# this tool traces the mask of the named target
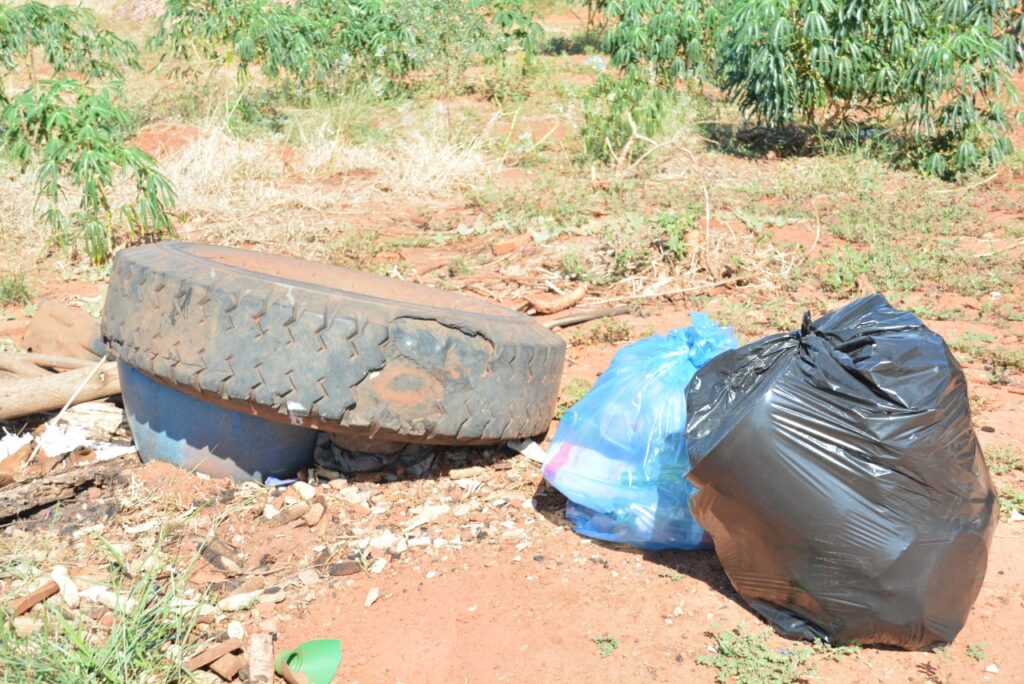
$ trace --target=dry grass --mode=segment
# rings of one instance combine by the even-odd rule
[[[162,161],[162,167],[177,189],[181,234],[235,243],[306,244],[299,251],[307,257],[326,256],[332,236],[367,215],[377,213],[382,202],[392,205],[413,204],[446,198],[472,184],[485,181],[494,165],[481,151],[477,142],[450,142],[439,133],[415,131],[379,145],[353,144],[324,126],[303,137],[297,147],[267,142],[244,141],[231,137],[222,126],[207,125],[203,135]]]
[[[6,255],[17,255],[25,256],[33,246],[38,246],[38,253],[44,249],[44,241],[49,235],[45,227],[36,221],[34,209],[35,188],[33,167],[21,173],[16,165],[5,161],[0,163],[0,173],[4,179],[0,186],[0,252]]]

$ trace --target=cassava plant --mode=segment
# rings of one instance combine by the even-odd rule
[[[239,81],[249,80],[251,68],[258,68],[268,79],[288,82],[300,88],[324,88],[354,80],[380,80],[392,83],[400,81],[416,65],[410,54],[414,27],[402,23],[395,7],[385,0],[354,0],[347,2],[328,0],[299,0],[293,3],[284,3],[273,0],[167,0],[158,31],[151,41],[153,47],[166,48],[188,65],[202,58],[216,62],[236,61]]]
[[[1024,62],[1022,38],[1024,11],[1014,0],[718,0],[605,0],[600,6],[609,21],[604,47],[623,74],[638,74],[649,81],[651,89],[671,90],[683,79],[707,79],[719,86],[752,118],[774,129],[801,122],[825,131],[851,127],[889,131],[900,147],[899,161],[915,164],[920,170],[949,179],[1002,161],[1010,150],[1008,131],[1017,99],[1010,79]]]
[[[42,80],[37,87],[24,90],[7,103],[2,115],[4,142],[10,154],[23,164],[35,160],[39,163],[37,174],[37,203],[60,244],[67,248],[79,236],[93,262],[103,262],[112,251],[114,239],[125,229],[133,240],[144,241],[158,239],[174,231],[167,212],[176,199],[171,184],[159,171],[153,159],[137,148],[124,143],[131,124],[129,113],[114,104],[120,92],[116,83],[93,89],[71,79]],[[134,200],[120,201],[114,196],[119,181],[130,184]],[[76,207],[65,211],[62,201],[72,188],[79,196]]]
[[[601,47],[610,55],[612,64],[620,75],[603,74],[588,93],[585,104],[584,150],[589,157],[617,163],[642,154],[645,146],[638,143],[638,133],[648,138],[661,130],[666,103],[674,96],[677,83],[682,79],[700,80],[710,59],[708,53],[721,2],[715,4],[709,0],[605,0],[595,7],[608,23]]]
[[[1010,150],[1008,133],[1015,96],[1010,80],[1013,71],[1022,65],[1021,18],[1019,3],[1008,0],[973,2],[965,0],[736,0],[728,20],[723,22],[716,46],[720,83],[748,114],[775,128],[799,121],[817,125],[824,114],[828,123],[854,122],[894,128],[901,138],[905,156],[925,172],[951,178],[1002,161]]]
[[[531,3],[521,0],[421,0],[415,3],[398,0],[296,0],[287,4],[276,0],[168,0],[152,45],[176,55],[187,65],[203,60],[237,63],[239,80],[248,80],[251,69],[259,69],[269,80],[303,90],[327,91],[355,83],[369,83],[377,91],[409,85],[412,72],[420,72],[450,91],[454,80],[472,63],[506,53],[509,46],[515,44],[531,59],[538,50],[542,33]]]
[[[174,202],[174,190],[149,156],[126,142],[131,129],[131,116],[117,104],[121,88],[115,83],[93,88],[90,80],[122,77],[124,68],[137,66],[135,45],[115,34],[98,28],[95,16],[85,8],[47,5],[32,2],[17,6],[0,5],[0,138],[7,153],[26,168],[32,161],[38,164],[36,179],[37,207],[59,245],[69,249],[81,240],[89,257],[97,263],[107,259],[117,238],[156,239],[173,233],[168,213]],[[38,78],[37,56],[41,56],[50,73],[46,81]],[[126,197],[116,189],[126,185],[130,189]]]

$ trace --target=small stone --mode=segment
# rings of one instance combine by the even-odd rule
[[[256,591],[239,593],[221,599],[217,604],[217,608],[225,612],[232,612],[246,609],[257,603],[261,599],[262,589]]]
[[[102,626],[106,628],[112,627],[114,620],[114,616],[112,612],[108,611],[101,616],[98,622]]]
[[[528,231],[503,240],[492,243],[492,250],[495,256],[500,256],[521,250],[532,243],[532,236]]]
[[[438,538],[433,540],[433,546],[438,549],[439,549],[445,546],[447,542],[443,539],[442,538]]]
[[[316,496],[316,488],[305,482],[299,481],[292,484],[292,486],[297,494],[304,500],[308,501],[312,499]]]
[[[389,530],[387,530],[382,533],[372,537],[369,543],[370,547],[379,551],[385,551],[395,545],[398,540],[397,536]]]
[[[275,507],[272,504],[266,503],[263,509],[263,517],[268,520],[272,520],[280,514],[280,510]]]
[[[479,466],[474,466],[470,467],[449,470],[449,477],[453,480],[458,480],[468,478],[473,478],[482,475],[486,472],[484,468]]]
[[[367,608],[371,607],[378,599],[380,595],[380,589],[375,587],[369,590],[367,594],[366,598],[363,605]]]
[[[400,538],[392,550],[392,554],[399,555],[403,553],[408,550],[408,543],[404,538]]]
[[[315,527],[321,520],[325,512],[325,506],[321,503],[313,503],[309,511],[304,517],[305,523],[310,527]]]
[[[370,571],[371,573],[378,574],[382,572],[385,568],[388,562],[388,558],[380,558],[371,565]]]
[[[320,578],[317,572],[312,569],[306,569],[298,573],[298,578],[303,585],[308,586],[312,586],[320,582]]]
[[[328,484],[331,488],[335,490],[340,491],[346,488],[348,484],[347,480],[343,479],[332,479]]]
[[[260,603],[268,603],[273,604],[282,602],[286,597],[286,593],[282,587],[275,585],[263,591],[261,596],[259,598]]]
[[[38,632],[42,629],[42,623],[38,620],[27,615],[22,615],[13,619],[15,634],[20,637],[26,638]],[[111,625],[113,618],[112,614],[107,613],[110,617]]]
[[[677,617],[681,617],[682,616],[684,612],[682,608],[678,606],[673,609],[673,616]]]
[[[358,562],[352,561],[345,561],[343,562],[330,564],[327,569],[329,576],[344,576],[356,574],[362,571],[362,567]]]
[[[476,612],[478,607],[478,606],[474,604],[468,608],[468,612]]]
[[[470,520],[476,522],[486,522],[489,520],[489,516],[481,511],[472,511],[469,516]]]
[[[236,620],[231,620],[227,626],[227,634],[230,639],[243,639],[245,635],[245,629],[242,623]]]
[[[55,565],[51,572],[51,577],[58,586],[60,595],[62,600],[68,608],[74,609],[79,607],[80,603],[80,597],[76,585],[68,573],[67,569],[62,565]]]
[[[468,504],[461,504],[453,508],[452,513],[455,517],[465,517],[469,515],[472,510],[472,506]]]
[[[269,618],[259,622],[258,627],[261,633],[277,634],[279,630],[279,620],[276,618]]]
[[[257,610],[261,618],[271,618],[275,615],[276,609],[275,604],[271,603],[261,603],[257,605]]]
[[[417,514],[414,518],[407,522],[403,528],[405,532],[409,532],[438,518],[450,512],[450,506],[444,504],[440,505],[426,505],[419,508]]]
[[[426,579],[432,579],[436,577],[438,573],[436,571],[430,570],[432,571],[428,571],[425,575]]]
[[[1020,522],[1024,521],[1024,515],[1019,509],[1014,509],[1010,514],[1008,518],[1008,522]]]
[[[418,537],[408,540],[408,547],[423,547],[432,545],[432,540],[428,537]]]
[[[992,674],[996,674],[999,673],[999,669],[995,662],[986,666],[985,671]]]

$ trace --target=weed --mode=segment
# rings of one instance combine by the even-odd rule
[[[629,340],[633,334],[632,326],[628,323],[612,317],[606,317],[601,319],[594,325],[584,331],[574,333],[571,339],[572,344],[578,345],[608,343],[615,344]]]
[[[560,266],[563,273],[566,277],[573,281],[579,281],[590,282],[592,278],[581,256],[578,252],[572,251],[563,255]]]
[[[633,274],[639,273],[650,265],[650,253],[647,249],[640,247],[625,247],[617,251],[612,269],[612,277],[615,279],[621,279]]]
[[[1003,445],[994,446],[986,450],[985,455],[986,461],[993,474],[998,475],[1004,475],[1012,472],[1018,470],[1024,471],[1024,454],[1019,447],[1013,444],[1001,444]]]
[[[733,680],[737,684],[789,684],[804,680],[814,673],[814,662],[824,658],[835,659],[859,651],[857,646],[833,647],[818,641],[812,645],[774,650],[766,643],[771,632],[767,630],[754,634],[741,627],[730,631],[711,634],[715,641],[715,652],[711,655],[697,656],[697,664],[718,668],[717,682],[725,683]]]
[[[448,273],[450,277],[455,277],[467,275],[470,273],[470,268],[468,263],[464,257],[459,256],[451,259],[448,265]]]
[[[183,598],[187,574],[166,574],[167,568],[158,565],[141,576],[128,587],[117,578],[110,589],[122,597],[109,634],[104,638],[91,628],[92,622],[83,616],[71,621],[49,604],[42,607],[42,629],[27,637],[17,635],[11,622],[6,619],[0,620],[0,672],[21,681],[45,681],[66,684],[77,682],[174,681],[187,677],[181,665],[197,644],[190,642],[199,605]]]
[[[1003,371],[1008,369],[1020,372],[1024,370],[1024,351],[994,346],[995,339],[991,336],[983,333],[967,332],[948,343],[952,349],[966,354],[974,360],[985,364],[990,367],[995,375],[1001,376]]]
[[[999,497],[1000,511],[1004,518],[1008,518],[1014,513],[1024,513],[1024,491],[1019,490],[1011,487],[1007,487],[998,492]]]
[[[678,262],[683,260],[688,254],[688,247],[685,239],[686,233],[693,229],[694,223],[692,216],[682,217],[678,215],[664,212],[660,212],[655,219],[655,225],[663,236],[661,244],[666,251]]]
[[[571,408],[589,392],[592,388],[592,383],[585,379],[575,378],[567,383],[564,390],[565,399],[557,405],[555,412],[555,419],[561,420],[567,411]]]
[[[107,259],[117,238],[154,239],[173,233],[168,213],[174,202],[174,191],[149,156],[125,142],[132,125],[130,113],[116,103],[121,93],[120,84],[111,83],[96,89],[87,84],[91,78],[121,78],[124,68],[138,66],[136,45],[110,32],[97,29],[96,18],[88,9],[29,2],[18,6],[0,5],[0,138],[8,153],[25,168],[37,161],[36,186],[37,202],[42,204],[42,215],[59,244],[65,248],[80,239],[95,263]],[[4,86],[17,70],[27,70],[31,84],[20,92],[9,93]],[[134,188],[134,201],[116,201],[116,185],[126,179]],[[48,67],[47,80],[40,80],[34,55],[41,54]],[[77,194],[77,208],[69,212],[65,207],[67,194]],[[127,229],[128,236],[117,235],[117,228]]]
[[[608,634],[610,635],[599,636],[592,639],[597,647],[600,657],[605,658],[611,656],[614,651],[620,647],[620,643],[615,636]]]
[[[345,232],[341,240],[332,246],[330,252],[330,259],[332,263],[356,269],[365,270],[370,266],[374,258],[380,254],[383,249],[379,231],[367,230],[351,230]]]
[[[4,306],[11,305],[16,306],[29,304],[31,297],[31,292],[23,274],[17,273],[10,273],[6,275],[0,275],[0,306]]]
[[[985,658],[985,650],[987,646],[986,641],[980,641],[971,643],[966,646],[966,655],[971,658],[979,662],[983,661]]]

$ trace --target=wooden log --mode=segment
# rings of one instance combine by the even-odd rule
[[[274,656],[273,641],[270,634],[256,633],[250,637],[246,655],[249,662],[249,681],[253,684],[271,684],[274,680]]]
[[[214,645],[195,656],[185,663],[183,667],[187,670],[192,672],[205,667],[225,655],[242,648],[242,642],[238,639],[230,639]]]
[[[30,510],[75,497],[79,492],[91,486],[101,486],[118,475],[138,466],[140,462],[136,454],[131,454],[106,461],[98,462],[43,476],[8,486],[0,490],[0,523]]]
[[[0,369],[10,370],[12,372],[19,372],[15,369],[30,366],[36,370],[28,372],[38,375],[47,373],[44,369],[53,369],[70,370],[82,368],[91,368],[98,360],[92,361],[66,356],[28,352],[0,352]]]
[[[34,606],[59,592],[59,585],[51,579],[41,586],[20,599],[13,605],[12,610],[15,617],[19,616],[28,611]]]
[[[217,659],[208,666],[208,669],[216,674],[225,681],[230,681],[234,679],[240,669],[246,662],[243,656],[232,654],[227,654]]]
[[[64,406],[86,379],[92,376],[74,399],[75,404],[120,394],[120,385],[116,362],[105,362],[94,372],[93,366],[42,377],[28,377],[0,382],[0,420],[8,420],[47,411],[59,410]]]

